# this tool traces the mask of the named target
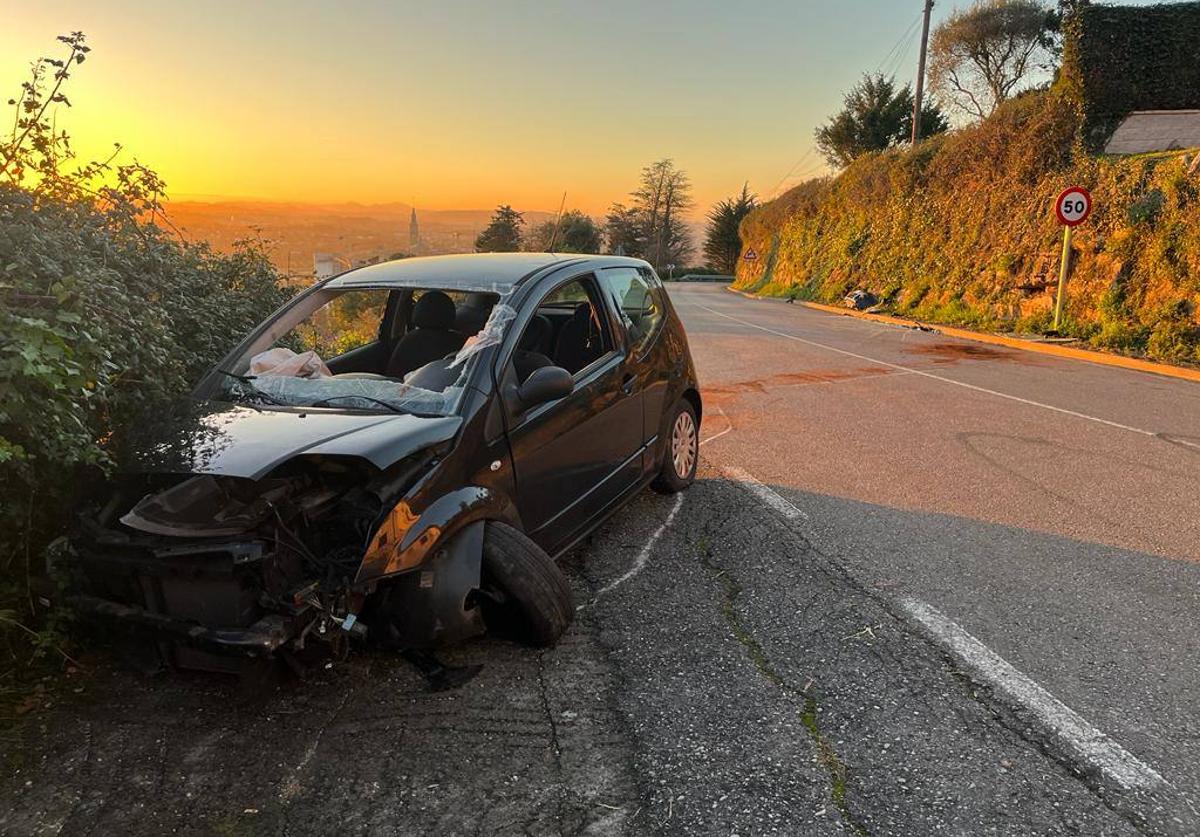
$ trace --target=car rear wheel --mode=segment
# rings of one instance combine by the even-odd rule
[[[698,463],[699,440],[695,409],[687,399],[680,399],[674,407],[668,427],[665,453],[660,471],[651,486],[658,492],[668,494],[677,493],[689,487],[694,480]]]
[[[536,647],[548,647],[554,645],[570,624],[574,615],[572,595],[566,578],[553,560],[526,535],[502,523],[488,523],[485,536],[481,572],[481,585],[477,599],[487,630],[491,633]]]

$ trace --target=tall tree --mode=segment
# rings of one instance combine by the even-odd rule
[[[691,254],[692,246],[684,215],[694,204],[689,176],[669,159],[662,159],[642,169],[638,188],[630,196],[630,205],[615,204],[611,207],[606,227],[610,250],[615,252],[619,249],[627,255],[643,257],[660,270],[671,264],[683,264]]]
[[[1034,0],[976,0],[970,8],[953,12],[934,32],[931,40],[929,68],[931,87],[941,98],[971,118],[985,119],[1004,101],[1017,92],[1037,71],[1047,68],[1053,52],[1057,13]]]
[[[844,98],[844,108],[815,132],[816,144],[831,165],[843,168],[861,154],[883,150],[908,141],[912,133],[913,95],[910,85],[897,89],[894,79],[877,74],[867,74]],[[922,106],[922,137],[928,137],[948,129],[948,119],[934,103]]]
[[[521,250],[521,228],[524,223],[523,216],[509,205],[501,205],[495,212],[488,226],[480,233],[475,242],[476,252],[515,252]]]
[[[720,201],[708,212],[707,225],[703,250],[708,266],[727,274],[734,274],[741,251],[740,223],[757,204],[756,196],[748,191],[748,184],[744,184],[741,194]]]
[[[691,250],[690,236],[681,215],[694,206],[689,176],[682,170],[677,168],[671,159],[665,158],[643,168],[640,186],[631,196],[645,218],[647,257],[656,268],[663,268],[668,264],[681,263]]]
[[[565,253],[599,253],[602,241],[601,229],[591,217],[578,210],[569,210],[563,214],[561,218],[544,222],[532,228],[526,238],[526,246],[531,251],[538,252],[552,250]]]

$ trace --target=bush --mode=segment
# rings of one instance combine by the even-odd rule
[[[1164,307],[1150,333],[1147,343],[1147,354],[1153,358],[1168,361],[1197,360],[1197,347],[1200,343],[1200,328],[1194,320],[1192,304],[1188,301],[1181,301]]]
[[[9,182],[0,183],[0,636],[9,662],[21,663],[48,645],[31,625],[29,581],[47,544],[68,528],[83,494],[121,458],[121,428],[152,425],[163,406],[187,393],[190,383],[232,346],[234,340],[289,297],[259,242],[244,242],[229,256],[180,240],[162,219],[160,199],[164,186],[152,171],[138,164],[111,166],[111,161],[71,169],[68,138],[47,125],[29,121],[25,141],[0,145],[0,171]],[[83,44],[79,35],[72,54]]]

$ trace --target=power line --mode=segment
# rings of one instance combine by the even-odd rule
[[[776,195],[780,187],[796,170],[796,169],[812,155],[814,149],[810,146],[806,151],[779,180],[768,194],[767,200],[773,199]]]
[[[876,75],[882,74],[888,77],[893,77],[907,57],[917,33],[917,28],[924,15],[924,11],[916,15],[900,37],[884,56],[876,69]],[[804,164],[814,153],[814,147],[810,146],[807,150],[788,170],[768,193],[767,200],[772,200],[778,195],[781,186],[790,179],[800,166]],[[823,167],[823,163],[820,162],[799,173],[798,178],[803,178],[815,173]],[[882,73],[885,65],[891,67],[887,73]]]
[[[884,74],[887,78],[894,78],[903,66],[908,63],[908,58],[912,50],[913,46],[919,39],[920,32],[915,30],[895,57]]]
[[[915,34],[916,28],[922,17],[922,13],[917,15],[897,41],[880,62],[876,69],[876,74],[880,74],[886,64],[889,64],[895,56],[896,52],[901,49],[902,45],[906,47],[911,44],[911,39]]]
[[[822,162],[818,161],[811,166],[795,174],[789,173],[784,179],[780,181],[780,186],[789,180],[802,181],[819,172],[826,165]],[[776,193],[771,194],[771,199],[777,196],[780,187],[776,186]]]

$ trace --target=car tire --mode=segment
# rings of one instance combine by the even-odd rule
[[[525,534],[503,523],[493,522],[487,525],[484,539],[480,594],[477,598],[485,625],[490,633],[536,647],[552,647],[571,624],[574,614],[573,598],[566,578],[555,562]]]
[[[695,408],[686,398],[681,398],[676,404],[666,425],[667,433],[665,441],[663,461],[658,475],[650,485],[658,493],[673,494],[686,490],[694,480],[698,464],[699,442],[699,431]]]

